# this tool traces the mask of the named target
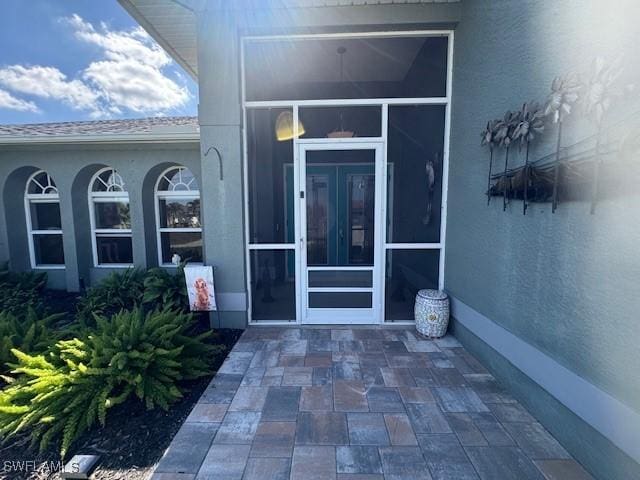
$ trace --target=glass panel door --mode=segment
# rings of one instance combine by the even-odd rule
[[[381,145],[374,143],[325,142],[321,143],[302,143],[300,147],[301,251],[302,264],[301,281],[302,323],[379,323],[379,284],[377,272],[381,262],[378,258],[382,249],[380,236],[381,178]]]

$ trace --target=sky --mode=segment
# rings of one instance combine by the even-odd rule
[[[148,117],[153,116],[196,115],[197,107],[197,85],[191,78],[135,21],[115,0],[0,0],[2,11],[0,18],[0,124],[29,123]]]

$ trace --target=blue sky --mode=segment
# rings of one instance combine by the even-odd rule
[[[3,0],[0,18],[0,123],[33,123],[118,118],[128,118],[163,115],[195,115],[197,108],[197,85],[180,66],[171,59],[138,25],[115,0]]]

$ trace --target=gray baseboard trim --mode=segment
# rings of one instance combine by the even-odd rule
[[[600,433],[637,462],[640,463],[640,414],[617,399],[560,364],[556,361],[456,298],[451,296],[451,315],[462,325],[505,358],[571,411]]]
[[[245,311],[220,311],[216,312],[211,312],[209,317],[211,329],[225,328],[243,329],[247,328],[247,315]]]
[[[216,293],[216,300],[218,304],[218,308],[222,311],[245,312],[247,311],[247,298],[245,292],[230,293],[227,292],[223,293]]]

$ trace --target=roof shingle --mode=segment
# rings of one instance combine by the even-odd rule
[[[49,137],[72,136],[91,136],[129,134],[176,133],[197,132],[199,128],[197,117],[188,116],[180,117],[158,117],[134,119],[88,121],[53,123],[0,125],[0,137]]]

